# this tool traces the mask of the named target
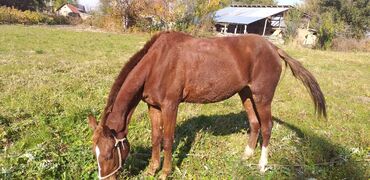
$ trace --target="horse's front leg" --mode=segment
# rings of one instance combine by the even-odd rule
[[[149,105],[149,116],[151,121],[152,131],[152,155],[149,167],[146,173],[148,175],[153,176],[156,172],[158,169],[160,165],[160,149],[163,131],[162,127],[163,125],[161,119],[161,111],[158,109],[154,107]]]
[[[174,141],[174,137],[176,122],[177,112],[178,108],[178,104],[173,105],[171,104],[172,105],[167,105],[161,108],[162,113],[162,117],[164,132],[163,141],[164,157],[164,161],[162,171],[162,175],[161,173],[160,179],[166,179],[167,177],[170,173],[172,169],[172,148]]]

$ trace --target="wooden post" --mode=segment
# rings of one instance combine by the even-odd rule
[[[279,19],[279,30],[281,27],[281,20],[282,16],[280,16]]]
[[[309,19],[307,25],[307,31],[309,29],[310,21]]]
[[[238,25],[237,24],[234,30],[234,34],[238,33],[237,32]]]
[[[248,33],[247,32],[247,25],[244,25],[244,34]]]
[[[266,27],[267,25],[267,21],[268,19],[266,17],[265,21],[263,33],[263,36],[265,36]]]

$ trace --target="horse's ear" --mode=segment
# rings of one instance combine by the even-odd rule
[[[96,118],[90,114],[89,116],[88,114],[88,121],[89,127],[93,129],[94,130],[95,130],[98,124]]]

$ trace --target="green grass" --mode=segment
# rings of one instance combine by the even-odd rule
[[[328,105],[328,120],[316,119],[309,95],[300,82],[294,79],[288,69],[282,76],[273,103],[274,126],[270,146],[269,161],[271,169],[261,176],[256,167],[261,152],[258,146],[255,156],[247,161],[240,160],[247,141],[247,126],[246,117],[239,99],[236,95],[226,101],[208,105],[181,104],[177,121],[176,140],[173,152],[173,179],[207,178],[238,179],[244,178],[289,179],[296,178],[343,179],[365,179],[369,177],[370,125],[370,53],[352,53],[321,51],[284,47],[288,53],[302,62],[317,78],[326,97]],[[144,34],[121,34],[78,32],[42,27],[8,26],[0,26],[0,179],[82,179],[97,178],[97,166],[91,150],[91,132],[86,123],[86,116],[90,113],[99,116],[104,107],[106,98],[113,80],[126,60],[143,45],[150,35]],[[140,102],[130,125],[129,137],[132,147],[131,154],[120,177],[141,178],[150,158],[150,125],[146,105]]]

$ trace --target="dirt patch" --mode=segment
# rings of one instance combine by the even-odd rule
[[[119,34],[116,32],[108,31],[103,29],[91,26],[85,25],[33,25],[31,26],[42,27],[46,27],[54,29],[60,29],[73,31],[80,32],[91,32],[108,33],[115,33]]]
[[[370,103],[370,97],[362,96],[356,96],[355,99],[365,104],[366,104]]]

